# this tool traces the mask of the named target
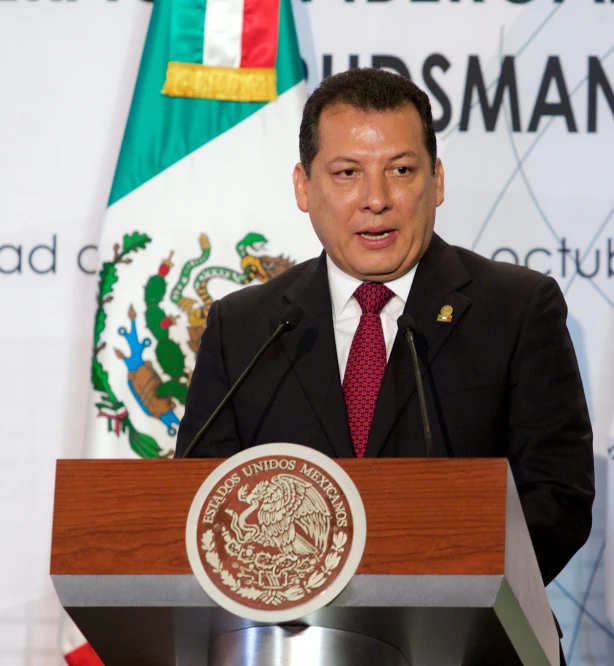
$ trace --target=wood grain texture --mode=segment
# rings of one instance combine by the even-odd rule
[[[433,575],[503,575],[505,551],[506,463],[505,459],[338,459],[339,463],[353,479],[363,499],[367,516],[367,542],[357,574]],[[185,546],[185,526],[190,505],[198,489],[220,460],[59,460],[57,465],[51,563],[51,575],[147,574],[152,575],[191,574]]]

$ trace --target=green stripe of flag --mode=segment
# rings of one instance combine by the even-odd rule
[[[242,102],[173,98],[161,95],[169,56],[170,28],[173,0],[155,0],[151,19],[109,201],[111,205],[192,152],[236,125],[263,107],[265,103]],[[280,29],[277,62],[277,92],[280,96],[303,79],[303,67],[300,57],[290,0],[281,0]],[[202,4],[203,0],[198,0],[192,4]]]
[[[207,0],[172,0],[172,13],[170,21],[170,44],[168,60],[178,62],[203,63],[205,15]]]

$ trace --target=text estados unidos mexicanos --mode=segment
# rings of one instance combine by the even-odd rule
[[[216,489],[207,505],[202,519],[204,523],[210,524],[214,522],[217,511],[228,494],[248,477],[267,471],[275,470],[286,471],[295,471],[297,460],[281,459],[267,459],[252,463],[231,474]],[[329,499],[334,510],[337,528],[346,527],[348,518],[345,502],[335,484],[315,468],[303,463],[299,473],[307,477],[325,493]]]

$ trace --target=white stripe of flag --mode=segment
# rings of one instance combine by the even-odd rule
[[[244,0],[208,0],[206,7],[204,33],[203,64],[207,66],[240,68],[241,59]]]

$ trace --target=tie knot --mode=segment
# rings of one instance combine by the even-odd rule
[[[394,295],[392,291],[382,283],[368,282],[360,285],[353,294],[362,309],[363,314],[374,314],[379,315],[384,307]]]

